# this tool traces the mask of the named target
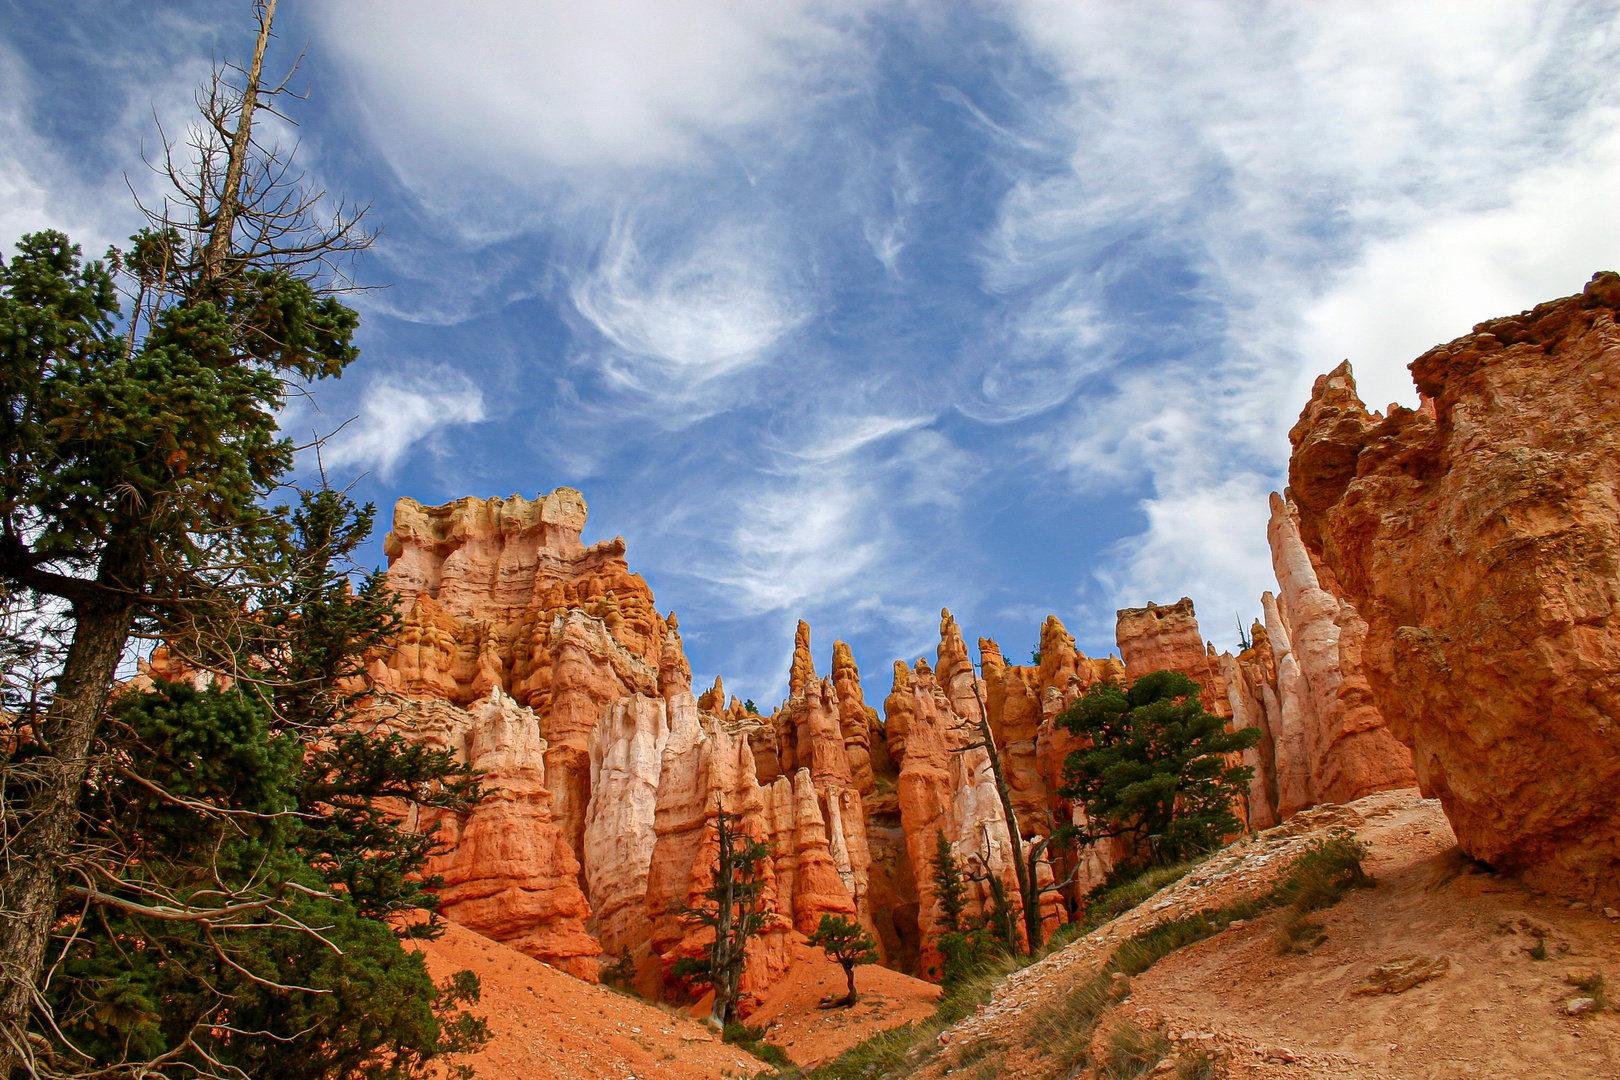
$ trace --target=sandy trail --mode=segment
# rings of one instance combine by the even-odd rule
[[[1336,817],[1372,847],[1367,867],[1379,880],[1376,889],[1354,891],[1336,906],[1315,915],[1328,937],[1308,953],[1278,954],[1275,912],[1180,950],[1131,981],[1131,993],[1099,1026],[1100,1033],[1120,1019],[1166,1030],[1180,1047],[1205,1047],[1226,1057],[1230,1076],[1300,1080],[1461,1080],[1465,1078],[1611,1080],[1620,1077],[1620,1011],[1570,1018],[1562,1008],[1581,993],[1564,980],[1570,969],[1595,969],[1620,988],[1620,922],[1548,900],[1461,857],[1439,805],[1410,791],[1373,795],[1348,806],[1313,811],[1316,830],[1324,830]],[[1245,892],[1259,891],[1297,840],[1277,841],[1262,833],[1242,860],[1220,852],[1176,886],[1034,968],[999,993],[986,1012],[945,1033],[953,1047],[922,1073],[937,1076],[964,1048],[980,1041],[1010,1048],[996,1075],[1031,1080],[1054,1076],[1052,1059],[1021,1048],[1021,1034],[1058,993],[1090,973],[1121,937],[1163,918],[1223,904]],[[1399,993],[1354,994],[1377,964],[1410,954],[1446,958],[1447,973]],[[1548,952],[1544,961],[1530,955],[1539,940]]]

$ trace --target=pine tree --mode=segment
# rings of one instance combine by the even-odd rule
[[[858,922],[839,915],[823,914],[817,928],[807,939],[810,946],[822,949],[829,959],[839,964],[846,974],[847,993],[844,998],[827,1003],[826,1007],[851,1007],[858,1001],[854,973],[856,966],[876,963],[878,959],[877,943]]]
[[[1243,828],[1232,809],[1235,800],[1246,797],[1253,768],[1229,763],[1228,756],[1254,746],[1259,736],[1254,727],[1227,732],[1225,721],[1203,710],[1198,684],[1184,674],[1163,670],[1142,676],[1128,688],[1098,683],[1057,718],[1056,722],[1091,745],[1071,753],[1065,761],[1065,782],[1059,793],[1083,806],[1089,821],[1085,838],[1089,842],[1113,837],[1125,840],[1129,854],[1117,869],[1127,872],[1174,861],[1213,849],[1227,836]]]
[[[720,808],[715,818],[717,857],[712,884],[701,893],[706,903],[698,907],[678,905],[676,909],[688,923],[713,928],[714,936],[701,959],[683,958],[674,966],[674,974],[694,985],[709,985],[715,993],[709,1023],[723,1032],[734,1014],[749,939],[769,931],[774,918],[764,905],[765,870],[772,852],[769,844],[752,839],[736,829],[737,819]]]
[[[0,588],[14,607],[30,607],[54,624],[42,632],[65,642],[48,688],[7,735],[0,820],[0,904],[8,931],[0,937],[0,1077],[31,1067],[30,1025],[60,902],[92,884],[107,866],[80,845],[79,814],[114,676],[131,635],[195,643],[200,654],[228,658],[246,623],[252,597],[283,569],[258,558],[289,526],[263,503],[293,462],[293,447],[276,425],[289,385],[338,375],[355,357],[356,314],[340,302],[343,259],[370,243],[356,216],[341,206],[329,220],[317,217],[325,196],[289,181],[288,160],[253,140],[253,112],[284,89],[261,81],[276,0],[257,0],[258,36],[250,65],[218,72],[199,97],[203,123],[189,148],[166,147],[165,164],[175,190],[126,249],[89,263],[60,232],[27,235],[0,271]],[[186,919],[221,918],[216,896]],[[132,302],[121,310],[118,283]]]

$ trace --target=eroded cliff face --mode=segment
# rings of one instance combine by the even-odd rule
[[[1368,412],[1358,398],[1348,363],[1317,380],[1310,402],[1291,434],[1290,489],[1302,542],[1364,622],[1353,635],[1370,697],[1396,737],[1412,748],[1417,778],[1425,792],[1439,797],[1465,851],[1546,889],[1583,900],[1620,901],[1620,571],[1620,332],[1620,276],[1603,272],[1580,294],[1476,326],[1473,333],[1427,352],[1410,366],[1423,401],[1417,410],[1392,407],[1388,416]]]
[[[411,737],[460,746],[488,769],[486,804],[463,818],[422,821],[456,843],[443,862],[446,914],[581,976],[628,956],[644,992],[670,985],[676,960],[701,954],[709,934],[678,916],[710,885],[722,809],[748,835],[772,845],[765,897],[771,929],[753,944],[743,985],[745,1009],[786,969],[791,943],[830,913],[856,918],[878,938],[883,963],[932,978],[941,971],[932,860],[941,834],[970,875],[970,915],[988,910],[992,878],[1018,903],[1008,824],[979,724],[982,711],[1005,773],[1015,826],[1025,843],[1082,814],[1061,797],[1064,757],[1079,745],[1055,720],[1088,686],[1167,666],[1189,672],[1218,707],[1226,708],[1227,684],[1199,633],[1190,602],[1121,612],[1119,638],[1126,660],[1087,658],[1056,616],[1041,626],[1038,664],[1009,665],[995,641],[979,639],[980,675],[956,619],[942,611],[934,661],[896,662],[882,717],[868,704],[854,655],[844,642],[833,642],[829,675],[818,674],[809,625],[800,622],[789,664],[789,698],[764,717],[727,698],[722,680],[695,697],[676,617],[656,612],[650,590],[625,564],[623,541],[583,546],[584,501],[562,488],[540,499],[464,500],[437,508],[402,500],[386,547],[406,626],[398,641],[371,664],[373,679]],[[1104,844],[1037,866],[1041,881],[1071,880],[1042,900],[1048,934],[1067,917],[1065,903],[1103,881],[1120,852]]]

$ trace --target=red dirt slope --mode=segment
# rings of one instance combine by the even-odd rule
[[[471,1011],[486,1018],[493,1036],[482,1053],[455,1060],[473,1065],[479,1080],[711,1080],[755,1075],[768,1068],[754,1057],[720,1042],[704,1025],[575,978],[515,950],[451,923],[438,941],[413,943],[425,954],[429,970],[439,982],[460,969],[473,970],[482,982],[482,1000]]]

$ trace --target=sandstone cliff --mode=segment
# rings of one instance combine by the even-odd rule
[[[1418,781],[1441,801],[1465,851],[1552,891],[1614,905],[1620,897],[1620,569],[1620,388],[1620,276],[1603,272],[1581,294],[1478,325],[1472,333],[1426,353],[1410,366],[1423,401],[1417,411],[1392,406],[1388,417],[1365,410],[1347,364],[1317,380],[1311,399],[1291,434],[1290,495],[1298,507],[1298,535],[1366,623],[1357,643],[1370,694],[1394,735],[1413,749]]]

